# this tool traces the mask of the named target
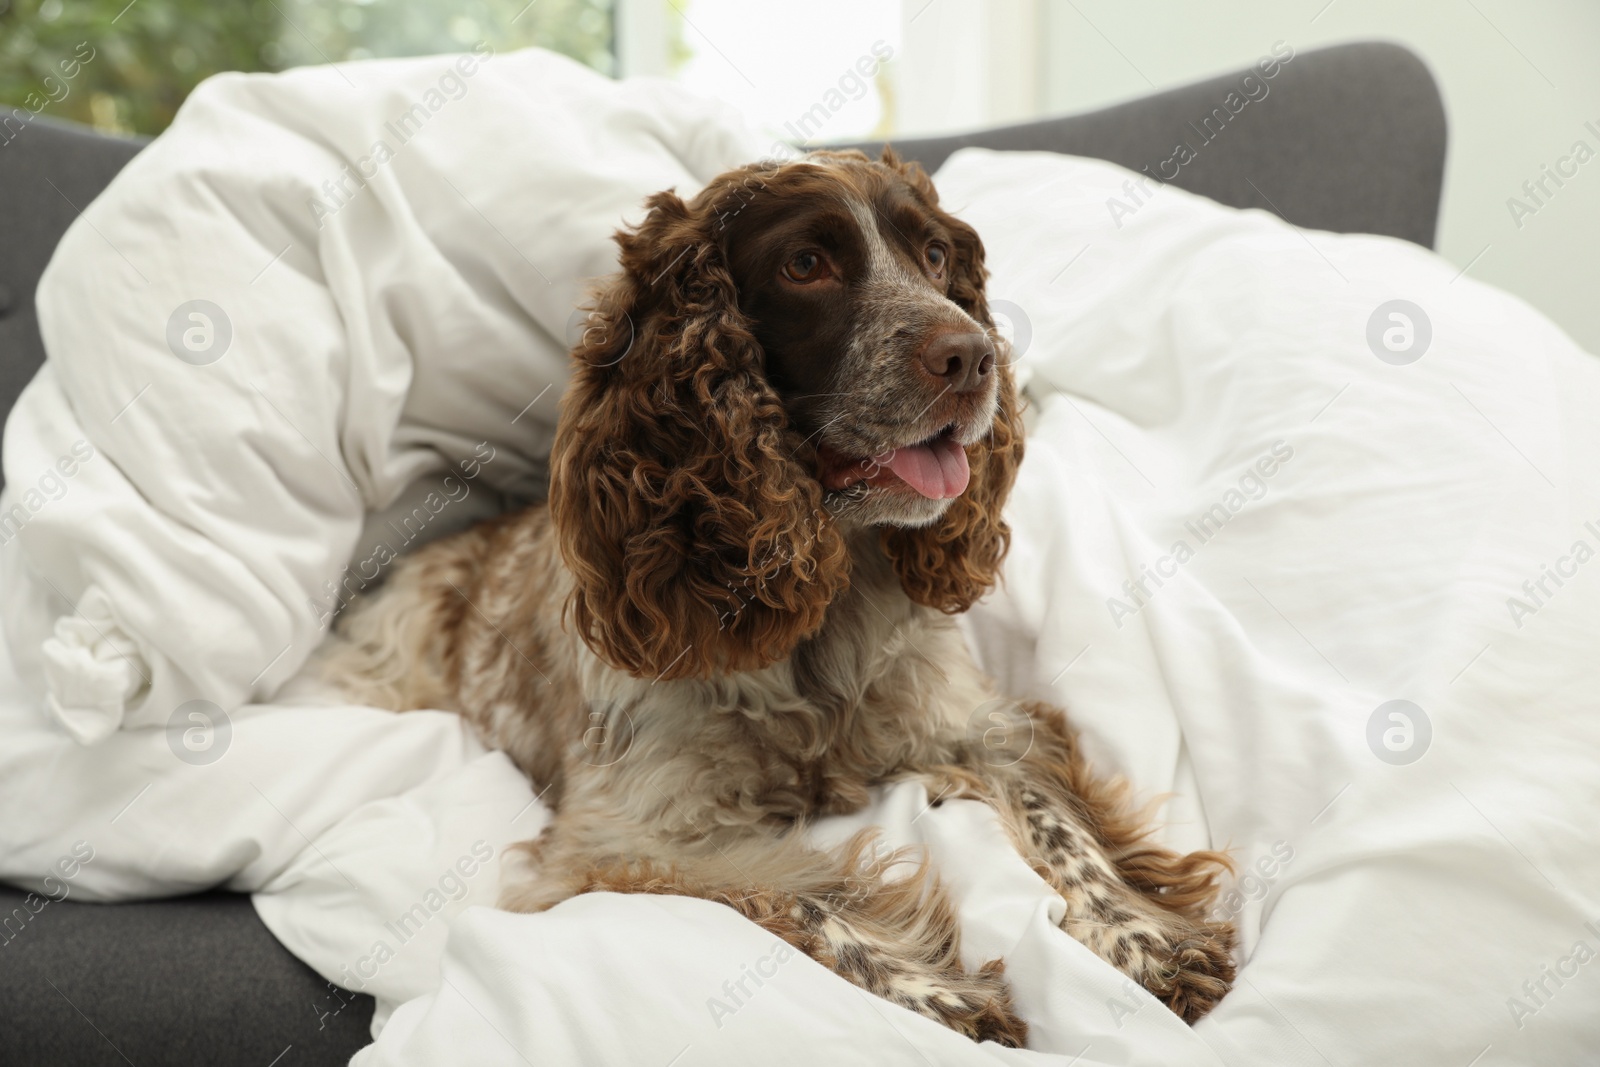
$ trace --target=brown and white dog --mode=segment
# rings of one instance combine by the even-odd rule
[[[531,912],[589,891],[683,894],[723,902],[864,989],[975,1037],[1021,1046],[1026,1035],[997,961],[964,971],[952,905],[924,862],[908,877],[893,877],[864,834],[833,852],[808,847],[802,830],[816,817],[859,810],[873,785],[916,778],[937,798],[975,797],[993,805],[1016,848],[1067,902],[1062,928],[1192,1022],[1218,1002],[1232,981],[1232,927],[1205,919],[1225,858],[1213,852],[1178,855],[1152,844],[1118,788],[1092,776],[1060,711],[1001,698],[975,666],[953,621],[993,584],[1010,536],[1001,511],[1022,453],[1022,430],[1005,347],[986,307],[984,250],[974,230],[942,210],[922,169],[849,151],[730,171],[687,203],[669,191],[652,196],[643,225],[618,235],[621,270],[600,292],[575,361],[553,450],[550,500],[421,549],[344,621],[326,668],[347,691],[381,707],[455,709],[529,774],[557,815],[529,850],[533,874],[505,888],[504,906]]]

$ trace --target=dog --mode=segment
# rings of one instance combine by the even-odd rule
[[[745,167],[720,176],[688,202],[668,190],[650,197],[644,222],[616,234],[621,270],[597,292],[561,406],[548,500],[422,548],[341,619],[326,671],[354,697],[382,707],[454,709],[528,774],[556,814],[501,899],[510,910],[539,911],[585,891],[680,894],[722,902],[863,989],[978,1039],[1021,1047],[1027,1037],[998,960],[965,970],[952,903],[926,864],[877,848],[868,833],[830,851],[809,846],[802,831],[816,818],[860,810],[875,785],[917,779],[934,799],[975,798],[991,804],[1015,847],[1066,901],[1060,927],[1191,1022],[1211,1010],[1232,982],[1232,926],[1206,919],[1228,859],[1215,851],[1179,855],[1154,844],[1119,786],[1094,776],[1059,710],[1003,698],[976,667],[953,619],[994,585],[1010,536],[1002,513],[1024,446],[1008,350],[986,306],[984,250],[976,231],[940,208],[934,187],[919,165],[844,151]]]

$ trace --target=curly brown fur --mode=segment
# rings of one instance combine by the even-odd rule
[[[505,887],[505,906],[534,911],[593,890],[689,894],[727,904],[859,986],[979,1039],[1024,1041],[998,962],[964,971],[953,909],[925,865],[903,880],[864,860],[864,838],[834,853],[808,848],[800,831],[819,816],[860,810],[874,785],[918,778],[936,795],[970,796],[992,804],[1016,847],[1065,900],[1062,928],[1192,1022],[1218,1001],[1232,980],[1232,928],[1204,919],[1226,859],[1210,851],[1181,856],[1157,846],[1118,788],[1093,775],[1059,711],[1001,699],[973,662],[953,619],[994,584],[1010,538],[1002,510],[1023,451],[1008,353],[985,304],[982,244],[972,229],[944,212],[920,167],[847,152],[731,171],[689,200],[657,193],[641,226],[618,235],[621,271],[597,293],[555,436],[551,501],[430,546],[399,566],[387,586],[347,617],[324,669],[363,698],[398,709],[431,706],[458,710],[530,775],[557,817],[524,851],[533,869]],[[1010,725],[998,750],[967,724],[980,709]]]
[[[737,305],[737,288],[711,235],[717,194],[709,189],[691,208],[668,191],[652,196],[646,224],[618,237],[623,274],[599,299],[585,340],[574,352],[576,373],[561,406],[567,431],[554,444],[550,504],[563,557],[575,581],[570,607],[579,633],[612,664],[624,670],[671,679],[758,668],[783,658],[798,640],[820,627],[827,606],[847,581],[847,556],[838,529],[822,520],[822,490],[810,473],[806,441],[788,423],[782,404],[762,374],[762,355]]]

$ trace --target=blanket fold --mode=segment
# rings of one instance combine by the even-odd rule
[[[51,711],[84,744],[120,728],[163,725],[183,702],[202,698],[227,711],[270,696],[303,665],[324,631],[329,586],[341,586],[366,513],[383,508],[416,480],[483,461],[483,483],[518,498],[541,495],[573,314],[591,280],[613,269],[610,234],[662,187],[687,192],[752,153],[742,126],[725,110],[664,83],[616,83],[561,57],[535,50],[499,56],[483,48],[466,55],[303,69],[276,76],[219,75],[195,90],[169,129],[130,163],[66,234],[39,285],[37,303],[49,365],[13,411],[4,456],[8,486],[31,486],[80,440],[95,453],[61,500],[5,498],[4,551],[21,555],[21,572],[57,595],[8,600],[5,633],[48,692]]]

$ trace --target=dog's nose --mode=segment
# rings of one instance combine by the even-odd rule
[[[945,381],[949,390],[957,393],[972,392],[984,386],[995,362],[993,348],[986,334],[970,330],[954,330],[937,334],[922,350],[921,359],[926,370],[935,377]]]

